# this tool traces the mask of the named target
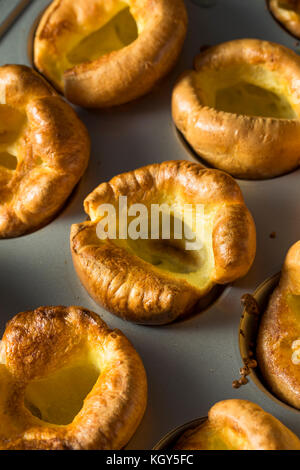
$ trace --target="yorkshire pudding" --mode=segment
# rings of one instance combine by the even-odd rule
[[[270,11],[279,22],[292,34],[299,38],[300,38],[300,0],[269,0],[268,2]]]
[[[120,449],[127,443],[135,431],[144,413],[147,396],[146,375],[140,358],[126,337],[118,330],[111,331],[96,314],[79,307],[41,307],[33,311],[24,312],[17,315],[8,323],[1,343],[0,384],[0,450],[87,450],[94,449],[103,450]]]
[[[0,66],[0,238],[15,237],[34,230],[48,223],[62,206],[85,171],[89,159],[90,145],[88,132],[71,107],[60,98],[42,77],[28,67],[15,65]]]
[[[300,441],[296,435],[274,417],[252,402],[244,400],[232,399],[216,403],[209,411],[207,421],[198,427],[187,431],[181,436],[175,447],[176,450],[300,450]]]
[[[187,26],[187,15],[183,0],[54,0],[44,14],[37,30],[34,45],[34,64],[71,102],[86,107],[104,107],[122,104],[139,97],[150,91],[158,80],[166,74],[176,62],[185,38]]]
[[[245,205],[239,186],[230,176],[220,171],[203,169],[199,164],[183,161],[171,161],[152,165],[114,177],[110,182],[101,184],[85,199],[84,207],[91,220],[71,226],[71,249],[75,268],[82,283],[96,302],[123,318],[137,323],[150,324],[165,324],[185,315],[194,307],[197,301],[207,295],[214,285],[228,283],[246,274],[250,268],[254,259],[256,247],[256,232],[252,217]],[[113,208],[116,218],[115,236],[108,233],[107,239],[98,237],[98,228],[105,216],[98,211],[103,204]],[[138,211],[140,215],[140,220],[145,223],[146,233],[142,231],[135,237],[129,234],[133,225],[139,225],[133,217]],[[187,207],[184,219],[188,234],[184,231],[180,234],[175,227],[182,226],[180,216]],[[128,211],[125,215],[119,207],[123,196],[127,196]],[[165,233],[163,217],[168,218],[169,229]],[[196,242],[192,249],[187,243],[193,238]],[[161,211],[156,220],[154,214],[155,207]],[[196,217],[200,224],[195,224]]]
[[[221,44],[207,49],[195,58],[194,70],[185,72],[174,87],[172,102],[172,113],[175,124],[195,151],[199,155],[212,165],[237,177],[251,179],[263,179],[281,175],[298,167],[300,160],[300,90],[298,85],[300,78],[300,59],[297,54],[283,46],[269,42],[251,39],[242,39]]]
[[[265,380],[273,392],[281,399],[296,408],[300,410],[300,240],[288,252],[283,268],[279,284],[272,295],[267,309],[263,316],[260,324],[257,342],[257,354],[258,364]]]

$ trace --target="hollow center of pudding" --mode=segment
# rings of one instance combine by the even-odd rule
[[[228,67],[219,71],[211,70],[196,73],[196,87],[200,100],[206,105],[214,108],[220,111],[242,115],[270,118],[283,119],[294,119],[298,117],[293,101],[293,97],[288,84],[280,77],[266,68],[261,66],[255,66],[246,65],[242,66]]]
[[[17,160],[18,152],[18,146],[17,142],[25,124],[26,118],[23,114],[14,108],[8,105],[0,104],[0,169],[13,170],[17,169],[18,159]]]
[[[163,270],[176,274],[189,274],[197,272],[199,269],[201,264],[201,260],[198,252],[192,251],[188,251],[185,246],[186,240],[179,241],[171,238],[170,240],[165,240],[161,239],[157,240],[143,240],[141,239],[134,241],[130,239],[128,243],[131,248],[141,259]]]
[[[16,156],[6,151],[0,151],[0,166],[9,170],[15,170],[17,166],[18,161]]]
[[[179,446],[186,450],[248,450],[249,448],[245,439],[241,434],[228,426],[225,426],[221,428],[214,426],[207,421],[196,431],[184,440],[182,440]]]
[[[100,371],[96,361],[90,360],[75,363],[68,367],[63,368],[48,376],[32,382],[28,385],[25,394],[25,406],[33,415],[46,422],[58,425],[65,425],[70,424],[82,408],[84,400],[91,390],[99,377]]]
[[[204,208],[200,215],[201,220],[196,225],[196,213],[192,211],[185,212],[185,218],[179,217],[171,211],[167,212],[163,211],[159,213],[159,218],[149,217],[150,209],[147,216],[141,216],[139,220],[140,224],[135,221],[128,218],[127,234],[127,239],[116,238],[113,242],[153,266],[158,270],[171,276],[180,279],[184,279],[190,284],[200,289],[205,289],[211,281],[211,275],[214,265],[214,258],[212,244],[212,230],[215,211],[208,209],[204,212]],[[139,233],[138,238],[134,239],[131,235],[131,222]]]
[[[299,322],[299,327],[300,325],[300,295],[297,295],[289,294],[287,298],[288,304],[292,311],[296,316],[296,317]]]
[[[298,0],[279,0],[278,3],[278,7],[285,10],[292,11],[299,13],[300,13],[300,1]]]
[[[122,10],[102,27],[96,31],[85,37],[77,44],[75,48],[70,51],[67,56],[70,63],[74,65],[89,61],[95,60],[102,56],[111,52],[119,50],[133,42],[137,38],[138,34],[137,25],[132,15],[131,15],[129,7]]]
[[[65,71],[72,68],[77,65],[97,60],[97,59],[114,51],[117,51],[127,46],[136,40],[138,36],[138,26],[126,2],[117,0],[110,1],[111,9],[106,8],[92,17],[86,19],[85,23],[77,23],[70,30],[62,28],[62,32],[57,38],[55,44],[55,49],[50,55],[46,45],[43,51],[43,66],[47,71],[53,82],[63,90],[63,76]]]
[[[284,96],[280,96],[273,92],[246,82],[240,82],[238,84],[218,90],[216,94],[216,109],[231,113],[240,114],[245,114],[251,116],[256,116],[291,119],[296,117],[288,101]]]

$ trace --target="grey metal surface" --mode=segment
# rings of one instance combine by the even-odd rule
[[[149,95],[133,103],[107,111],[89,111],[78,108],[78,114],[88,127],[92,140],[92,154],[88,170],[63,212],[50,225],[35,233],[18,239],[0,241],[0,284],[1,294],[0,315],[1,335],[7,320],[20,311],[44,305],[82,305],[95,311],[112,327],[120,328],[130,339],[142,357],[147,371],[149,383],[149,398],[147,411],[140,427],[127,448],[134,449],[149,449],[169,430],[190,420],[205,415],[212,404],[226,398],[247,398],[257,403],[280,419],[300,436],[299,414],[285,409],[271,400],[252,383],[238,390],[231,389],[232,380],[237,377],[241,364],[238,343],[238,329],[241,312],[240,298],[243,293],[252,291],[267,277],[279,271],[287,249],[300,238],[299,202],[300,198],[300,170],[279,178],[262,182],[239,181],[247,204],[254,216],[258,234],[257,256],[254,266],[246,278],[226,288],[217,302],[209,310],[184,322],[162,327],[150,327],[138,326],[121,320],[103,310],[92,301],[80,284],[74,272],[69,249],[69,232],[71,224],[85,219],[82,203],[85,196],[100,183],[106,181],[116,174],[151,163],[172,159],[190,159],[187,151],[177,138],[171,119],[170,108],[171,89],[180,71],[191,66],[193,58],[202,44],[212,44],[236,38],[253,37],[272,40],[296,49],[296,41],[279,27],[267,11],[263,0],[219,0],[214,8],[201,8],[191,1],[186,0],[190,18],[188,35],[182,55],[174,71]],[[34,20],[49,1],[34,0],[0,42],[0,63],[29,63],[27,53],[27,38]],[[5,14],[8,2],[0,0],[0,18]],[[276,231],[276,239],[270,239],[269,234]]]

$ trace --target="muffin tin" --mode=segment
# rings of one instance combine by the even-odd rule
[[[104,111],[77,109],[78,114],[88,128],[92,141],[92,152],[89,168],[58,217],[46,227],[25,237],[0,241],[1,283],[1,335],[8,320],[18,312],[44,305],[81,305],[98,313],[110,327],[119,328],[128,336],[142,357],[148,375],[149,395],[147,411],[140,427],[127,449],[150,449],[170,430],[200,416],[205,416],[210,407],[217,401],[229,398],[242,398],[254,401],[279,419],[300,437],[299,413],[273,399],[250,378],[249,384],[237,390],[232,388],[232,381],[238,377],[242,361],[239,349],[239,324],[242,311],[240,299],[244,293],[251,293],[266,279],[280,270],[288,248],[300,238],[300,220],[298,207],[300,196],[300,169],[282,177],[264,181],[252,181],[238,180],[247,204],[256,221],[258,242],[256,261],[247,277],[224,289],[212,305],[202,313],[198,312],[187,320],[162,327],[139,326],[121,320],[100,308],[91,300],[78,280],[73,268],[69,247],[70,224],[85,220],[82,200],[100,183],[108,180],[115,175],[147,164],[173,159],[195,159],[194,155],[178,138],[170,113],[171,91],[177,76],[185,69],[191,67],[193,58],[202,46],[242,37],[254,37],[278,42],[296,50],[296,41],[275,22],[262,0],[243,2],[236,0],[217,1],[212,8],[203,8],[192,0],[185,0],[189,15],[189,27],[187,39],[179,61],[172,73],[157,86],[152,93],[130,104]],[[8,63],[30,64],[27,48],[32,43],[30,34],[37,17],[50,1],[36,0],[31,2],[19,19],[0,41],[1,64]],[[13,2],[0,1],[0,17],[4,17],[9,11]]]
[[[278,285],[280,278],[280,273],[278,273],[266,280],[257,288],[253,294],[252,299],[255,299],[258,309],[258,314],[251,312],[251,309],[245,307],[241,318],[239,334],[239,344],[241,356],[246,367],[249,358],[250,360],[249,352],[254,354],[252,358],[256,356],[256,343],[260,320],[268,305],[272,293]],[[277,398],[268,388],[260,371],[258,362],[258,366],[250,370],[249,378],[255,383],[257,387],[269,396],[269,397],[282,406],[299,414],[300,410],[295,409],[290,405]]]
[[[207,417],[202,417],[204,418],[199,418],[191,421],[183,425],[179,426],[175,429],[171,431],[165,436],[154,446],[153,450],[157,450],[161,451],[172,450],[176,444],[179,439],[186,431],[191,430],[203,425],[207,421]]]

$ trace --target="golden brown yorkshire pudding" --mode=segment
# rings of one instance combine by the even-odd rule
[[[292,51],[278,44],[252,39],[243,39],[225,43],[209,48],[195,58],[194,70],[185,72],[178,81],[173,91],[172,108],[174,122],[198,155],[202,157],[212,165],[237,177],[252,179],[262,179],[281,175],[296,168],[300,162],[300,90],[298,85],[300,78],[300,57]]]
[[[296,408],[300,410],[300,240],[288,252],[283,268],[279,285],[275,290],[270,299],[268,307],[262,318],[259,329],[257,344],[257,354],[258,364],[267,383],[273,392],[281,399]]]
[[[84,126],[71,107],[60,98],[42,77],[28,67],[16,65],[0,66],[0,238],[15,237],[34,230],[48,223],[62,206],[85,171],[89,159],[90,145],[88,134]]]
[[[184,433],[175,446],[175,450],[300,450],[300,441],[296,435],[285,426],[281,422],[254,403],[244,400],[232,399],[216,403],[209,411],[207,421],[198,427],[190,430]]]
[[[268,2],[270,11],[279,22],[291,33],[300,39],[300,0],[269,0]]]
[[[104,107],[122,104],[139,97],[150,91],[158,80],[166,74],[176,62],[185,38],[187,26],[187,15],[183,0],[54,0],[44,14],[38,27],[34,43],[34,61],[36,66],[71,102],[86,107]]]
[[[147,397],[147,387],[145,371],[139,356],[125,336],[118,330],[110,330],[96,314],[79,307],[41,307],[33,311],[24,312],[17,315],[8,323],[1,343],[0,384],[0,450],[28,450],[32,449],[49,450],[85,450],[96,449],[101,450],[120,449],[129,441],[139,424],[145,409]]]
[[[256,248],[256,232],[252,217],[245,205],[239,186],[230,176],[220,171],[203,169],[199,164],[183,161],[171,161],[144,167],[134,171],[116,176],[110,182],[101,184],[85,200],[84,207],[91,220],[71,226],[71,249],[75,268],[82,283],[96,302],[125,319],[144,324],[165,324],[185,315],[217,284],[225,284],[245,275],[252,265]],[[116,233],[109,232],[107,239],[99,238],[98,229],[104,218],[99,209],[103,204],[110,205],[116,213]],[[136,225],[135,213],[138,211],[146,229],[135,236],[130,234],[132,226]],[[127,197],[127,216],[120,207],[120,201]],[[186,210],[184,220],[186,230],[178,231],[178,226],[182,228],[181,213]],[[187,242],[193,239],[196,243],[191,247]],[[160,211],[156,219],[154,208]]]

